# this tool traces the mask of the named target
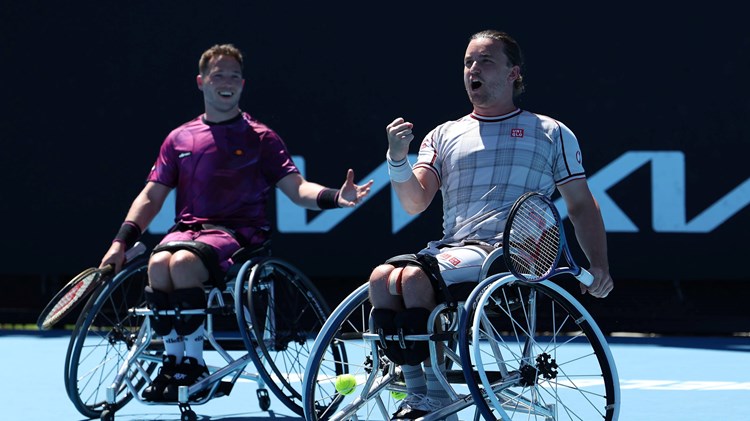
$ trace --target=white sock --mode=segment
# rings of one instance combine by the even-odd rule
[[[197,330],[188,335],[185,335],[184,339],[185,349],[185,356],[195,358],[201,365],[205,365],[203,357],[203,350],[204,334],[205,330],[202,324]]]
[[[163,336],[163,340],[166,354],[176,357],[176,363],[180,363],[182,359],[185,349],[185,344],[182,336],[177,334],[177,333],[173,328],[168,335]]]

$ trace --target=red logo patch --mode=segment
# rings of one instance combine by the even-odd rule
[[[524,137],[524,129],[520,128],[513,128],[515,129],[511,129],[511,137],[515,137],[520,138]]]
[[[458,266],[461,262],[461,260],[453,256],[448,253],[441,253],[436,256],[436,257],[443,260],[448,262],[454,266]]]

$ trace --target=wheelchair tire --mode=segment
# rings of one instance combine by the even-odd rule
[[[280,259],[269,257],[256,262],[248,271],[241,270],[235,285],[236,313],[243,339],[259,375],[266,385],[283,404],[298,415],[302,415],[302,379],[312,343],[330,313],[329,308],[321,294],[304,274],[292,265]]]
[[[89,418],[98,418],[105,412],[111,415],[134,397],[124,383],[117,392],[115,404],[107,405],[106,390],[111,385],[141,326],[142,318],[129,314],[128,309],[144,305],[143,291],[147,283],[147,267],[144,259],[139,259],[124,269],[107,283],[99,287],[88,300],[82,310],[71,336],[66,356],[65,367],[65,378],[66,390],[71,401],[80,413]],[[140,360],[141,366],[150,376],[158,365],[160,351],[148,351],[144,354],[152,354],[153,360]],[[129,380],[136,390],[140,390],[147,382],[134,368],[129,374]]]
[[[591,316],[577,300],[554,282],[524,283],[508,275],[501,278],[490,278],[477,287],[466,302],[467,317],[461,318],[459,347],[466,380],[477,407],[486,420],[592,420],[617,421],[620,403],[618,376],[613,358],[603,335]]]
[[[336,413],[336,419],[390,419],[391,415],[397,408],[399,402],[390,392],[405,392],[403,380],[398,373],[391,370],[391,364],[382,358],[375,342],[364,339],[362,334],[370,332],[370,316],[369,285],[366,283],[350,294],[333,312],[326,322],[314,344],[305,372],[303,399],[305,420],[310,421],[326,420]],[[336,391],[335,384],[338,376],[344,374],[352,374],[357,381],[357,388],[351,393],[344,395]],[[367,392],[362,396],[367,380],[372,381]]]

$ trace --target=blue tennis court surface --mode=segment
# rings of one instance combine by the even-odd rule
[[[673,338],[635,338],[613,337],[608,339],[618,368],[622,394],[620,421],[682,420],[696,420],[749,421],[750,417],[747,406],[750,401],[750,337],[718,338],[687,337]],[[0,335],[0,375],[3,379],[0,397],[0,419],[4,421],[27,420],[86,420],[72,405],[65,392],[63,369],[68,342],[68,336],[2,331]],[[204,405],[192,407],[201,420],[283,420],[300,418],[274,398],[269,412],[260,410],[255,393],[256,385],[253,381],[238,382],[230,396],[217,398]],[[116,420],[179,420],[179,409],[173,405],[146,405],[133,400],[116,414]]]

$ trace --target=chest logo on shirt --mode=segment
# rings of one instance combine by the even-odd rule
[[[448,253],[441,253],[436,256],[436,257],[441,260],[445,261],[456,267],[461,263],[461,260],[454,256]]]
[[[183,152],[179,154],[178,157],[179,158],[181,159],[187,157],[191,155],[191,152]]]
[[[510,133],[511,137],[519,138],[523,138],[524,136],[524,129],[520,128],[512,128]]]

